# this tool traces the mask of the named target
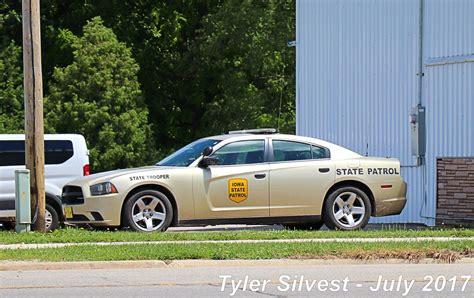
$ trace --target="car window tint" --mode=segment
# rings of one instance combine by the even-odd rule
[[[218,165],[227,165],[250,164],[260,163],[264,162],[264,140],[251,140],[247,141],[239,141],[228,144],[224,146],[211,155],[219,160]]]
[[[312,159],[311,145],[297,142],[289,141],[284,141],[274,140],[273,145],[274,161],[284,161],[305,160]]]
[[[45,142],[45,164],[59,164],[63,163],[71,158],[74,154],[73,149],[73,145],[71,141],[63,140],[50,140]]]
[[[326,148],[312,145],[312,158],[315,159],[319,159],[330,158],[330,153],[328,149]]]
[[[74,155],[73,150],[73,145],[71,141],[65,140],[47,140],[44,145],[45,153],[45,164],[59,164],[63,163],[69,159]],[[12,166],[25,165],[25,141],[0,141],[0,166]]]
[[[25,165],[25,149],[24,141],[0,141],[0,166],[6,166]]]

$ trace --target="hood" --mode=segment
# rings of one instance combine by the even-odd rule
[[[176,169],[177,167],[152,166],[151,166],[144,167],[124,169],[121,169],[93,174],[88,176],[81,177],[69,182],[68,184],[81,184],[89,182],[109,180],[113,179],[117,177],[129,174],[135,174],[143,172],[152,171],[150,170],[156,171],[170,169]]]

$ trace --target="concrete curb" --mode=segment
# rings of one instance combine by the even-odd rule
[[[384,264],[448,264],[442,261],[429,258],[424,258],[417,261],[401,259],[379,259],[365,260],[343,259],[279,259],[257,260],[179,260],[167,262],[158,260],[132,261],[95,261],[73,262],[48,262],[26,261],[0,261],[0,271],[21,271],[44,270],[72,270],[95,269],[130,269],[153,268],[181,268],[204,267],[253,267],[260,266],[277,267],[293,266],[344,265]],[[463,258],[456,261],[457,264],[474,264],[474,258]]]
[[[443,242],[452,241],[459,241],[466,240],[470,241],[474,240],[474,237],[399,237],[397,238],[317,238],[295,239],[279,239],[257,240],[247,239],[249,240],[209,240],[169,241],[148,241],[126,242],[93,242],[71,243],[52,243],[30,244],[0,244],[0,250],[5,249],[30,249],[53,248],[58,248],[72,246],[99,246],[122,245],[153,245],[176,244],[226,244],[255,243],[315,243],[338,242],[357,242],[362,243],[385,242],[409,242],[432,241],[439,241]]]
[[[70,270],[93,269],[120,269],[143,268],[163,268],[167,267],[166,262],[157,260],[151,260],[147,261],[98,261],[54,262],[22,261],[0,261],[0,271],[19,271],[42,270]]]

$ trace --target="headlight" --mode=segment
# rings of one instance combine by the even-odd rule
[[[115,186],[110,182],[103,182],[105,183],[101,183],[90,186],[90,191],[92,196],[96,196],[108,194],[112,193],[116,193],[118,192]]]

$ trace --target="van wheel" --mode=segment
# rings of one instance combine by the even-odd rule
[[[3,229],[6,230],[13,230],[15,227],[15,221],[5,221],[7,222],[2,222]]]
[[[332,229],[347,230],[352,230],[361,229],[365,227],[369,220],[371,212],[371,205],[368,197],[366,193],[359,189],[351,186],[347,186],[338,188],[331,192],[324,206],[324,222],[328,228]]]
[[[59,217],[57,211],[51,205],[47,204],[46,203],[45,210],[45,219],[46,231],[52,231],[58,228],[59,226]]]
[[[324,223],[321,220],[320,222],[300,223],[283,224],[284,228],[290,230],[318,230],[322,227]]]
[[[153,190],[144,190],[135,194],[127,200],[124,206],[124,216],[126,224],[133,230],[141,232],[165,231],[171,224],[173,216],[173,211],[172,206],[168,198],[161,192]]]

